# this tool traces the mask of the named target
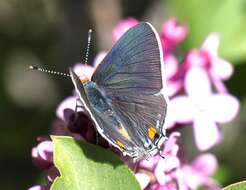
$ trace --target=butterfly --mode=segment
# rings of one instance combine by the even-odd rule
[[[158,34],[152,25],[146,22],[142,22],[131,28],[118,40],[96,69],[91,79],[81,78],[74,73],[72,69],[69,70],[76,91],[80,99],[95,125],[96,129],[102,137],[106,139],[109,143],[120,150],[124,156],[127,155],[137,160],[144,158],[148,158],[160,152],[160,147],[166,137],[165,133],[164,124],[167,108],[168,99],[165,93],[166,86],[164,74],[164,68],[162,48]]]

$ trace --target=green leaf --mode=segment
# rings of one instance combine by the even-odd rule
[[[194,47],[200,47],[202,42],[210,32],[218,32],[221,38],[221,42],[219,52],[222,56],[234,62],[244,61],[246,57],[246,26],[245,22],[246,18],[246,0],[205,0],[207,1],[189,0],[184,1],[182,0],[168,0],[167,3],[168,9],[170,11],[169,15],[175,16],[183,22],[187,22],[190,32],[185,43],[186,49]]]
[[[246,181],[240,181],[242,182],[235,183],[228,186],[222,189],[225,190],[246,190]]]
[[[54,147],[54,161],[55,165],[58,169],[61,175],[60,177],[57,177],[52,185],[51,190],[95,190],[115,190],[113,189],[122,190],[128,189],[131,190],[139,190],[141,189],[136,179],[133,174],[127,166],[112,152],[97,146],[83,142],[79,142],[70,137],[58,136],[52,136]]]

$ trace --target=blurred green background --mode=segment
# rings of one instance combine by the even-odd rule
[[[0,189],[8,190],[13,189],[26,189],[34,184],[40,183],[43,174],[32,165],[30,153],[32,147],[36,145],[36,136],[49,134],[57,105],[67,96],[71,95],[73,87],[71,81],[64,78],[31,71],[27,69],[28,65],[35,65],[66,72],[68,67],[79,61],[84,57],[87,40],[87,32],[89,28],[94,29],[93,38],[89,61],[91,63],[96,53],[101,50],[108,50],[112,45],[111,33],[114,26],[123,18],[131,16],[141,20],[150,21],[158,30],[168,17],[176,16],[182,22],[187,24],[190,31],[188,36],[181,48],[184,52],[193,47],[198,47],[209,32],[218,32],[221,36],[220,54],[231,61],[235,66],[235,72],[232,78],[226,83],[231,93],[237,96],[241,102],[240,115],[231,123],[223,127],[224,141],[212,150],[218,157],[221,166],[216,176],[223,186],[246,178],[246,147],[246,86],[246,0],[209,0],[205,1],[191,0],[168,0],[164,1],[150,0],[101,0],[75,1],[55,0],[51,1],[45,0],[21,0],[0,0],[0,70],[1,74],[0,87],[0,117],[1,121],[0,138]],[[184,142],[190,145],[192,136],[188,132]]]

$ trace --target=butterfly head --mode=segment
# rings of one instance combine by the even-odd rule
[[[88,77],[84,76],[79,78],[81,79],[80,80],[82,84],[84,84],[88,82],[89,81],[90,81]]]

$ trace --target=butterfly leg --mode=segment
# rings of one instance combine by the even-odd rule
[[[82,109],[84,109],[84,107],[85,106],[81,105],[81,102],[79,98],[76,99],[75,113],[77,113],[79,108]]]
[[[83,110],[84,108],[84,107],[81,103],[80,99],[78,98],[76,98],[76,103],[74,111],[75,109],[75,114],[74,119],[76,122],[79,116],[78,112],[80,111],[78,110]]]
[[[96,145],[99,145],[99,134],[97,130],[96,129],[95,127],[96,140]]]

